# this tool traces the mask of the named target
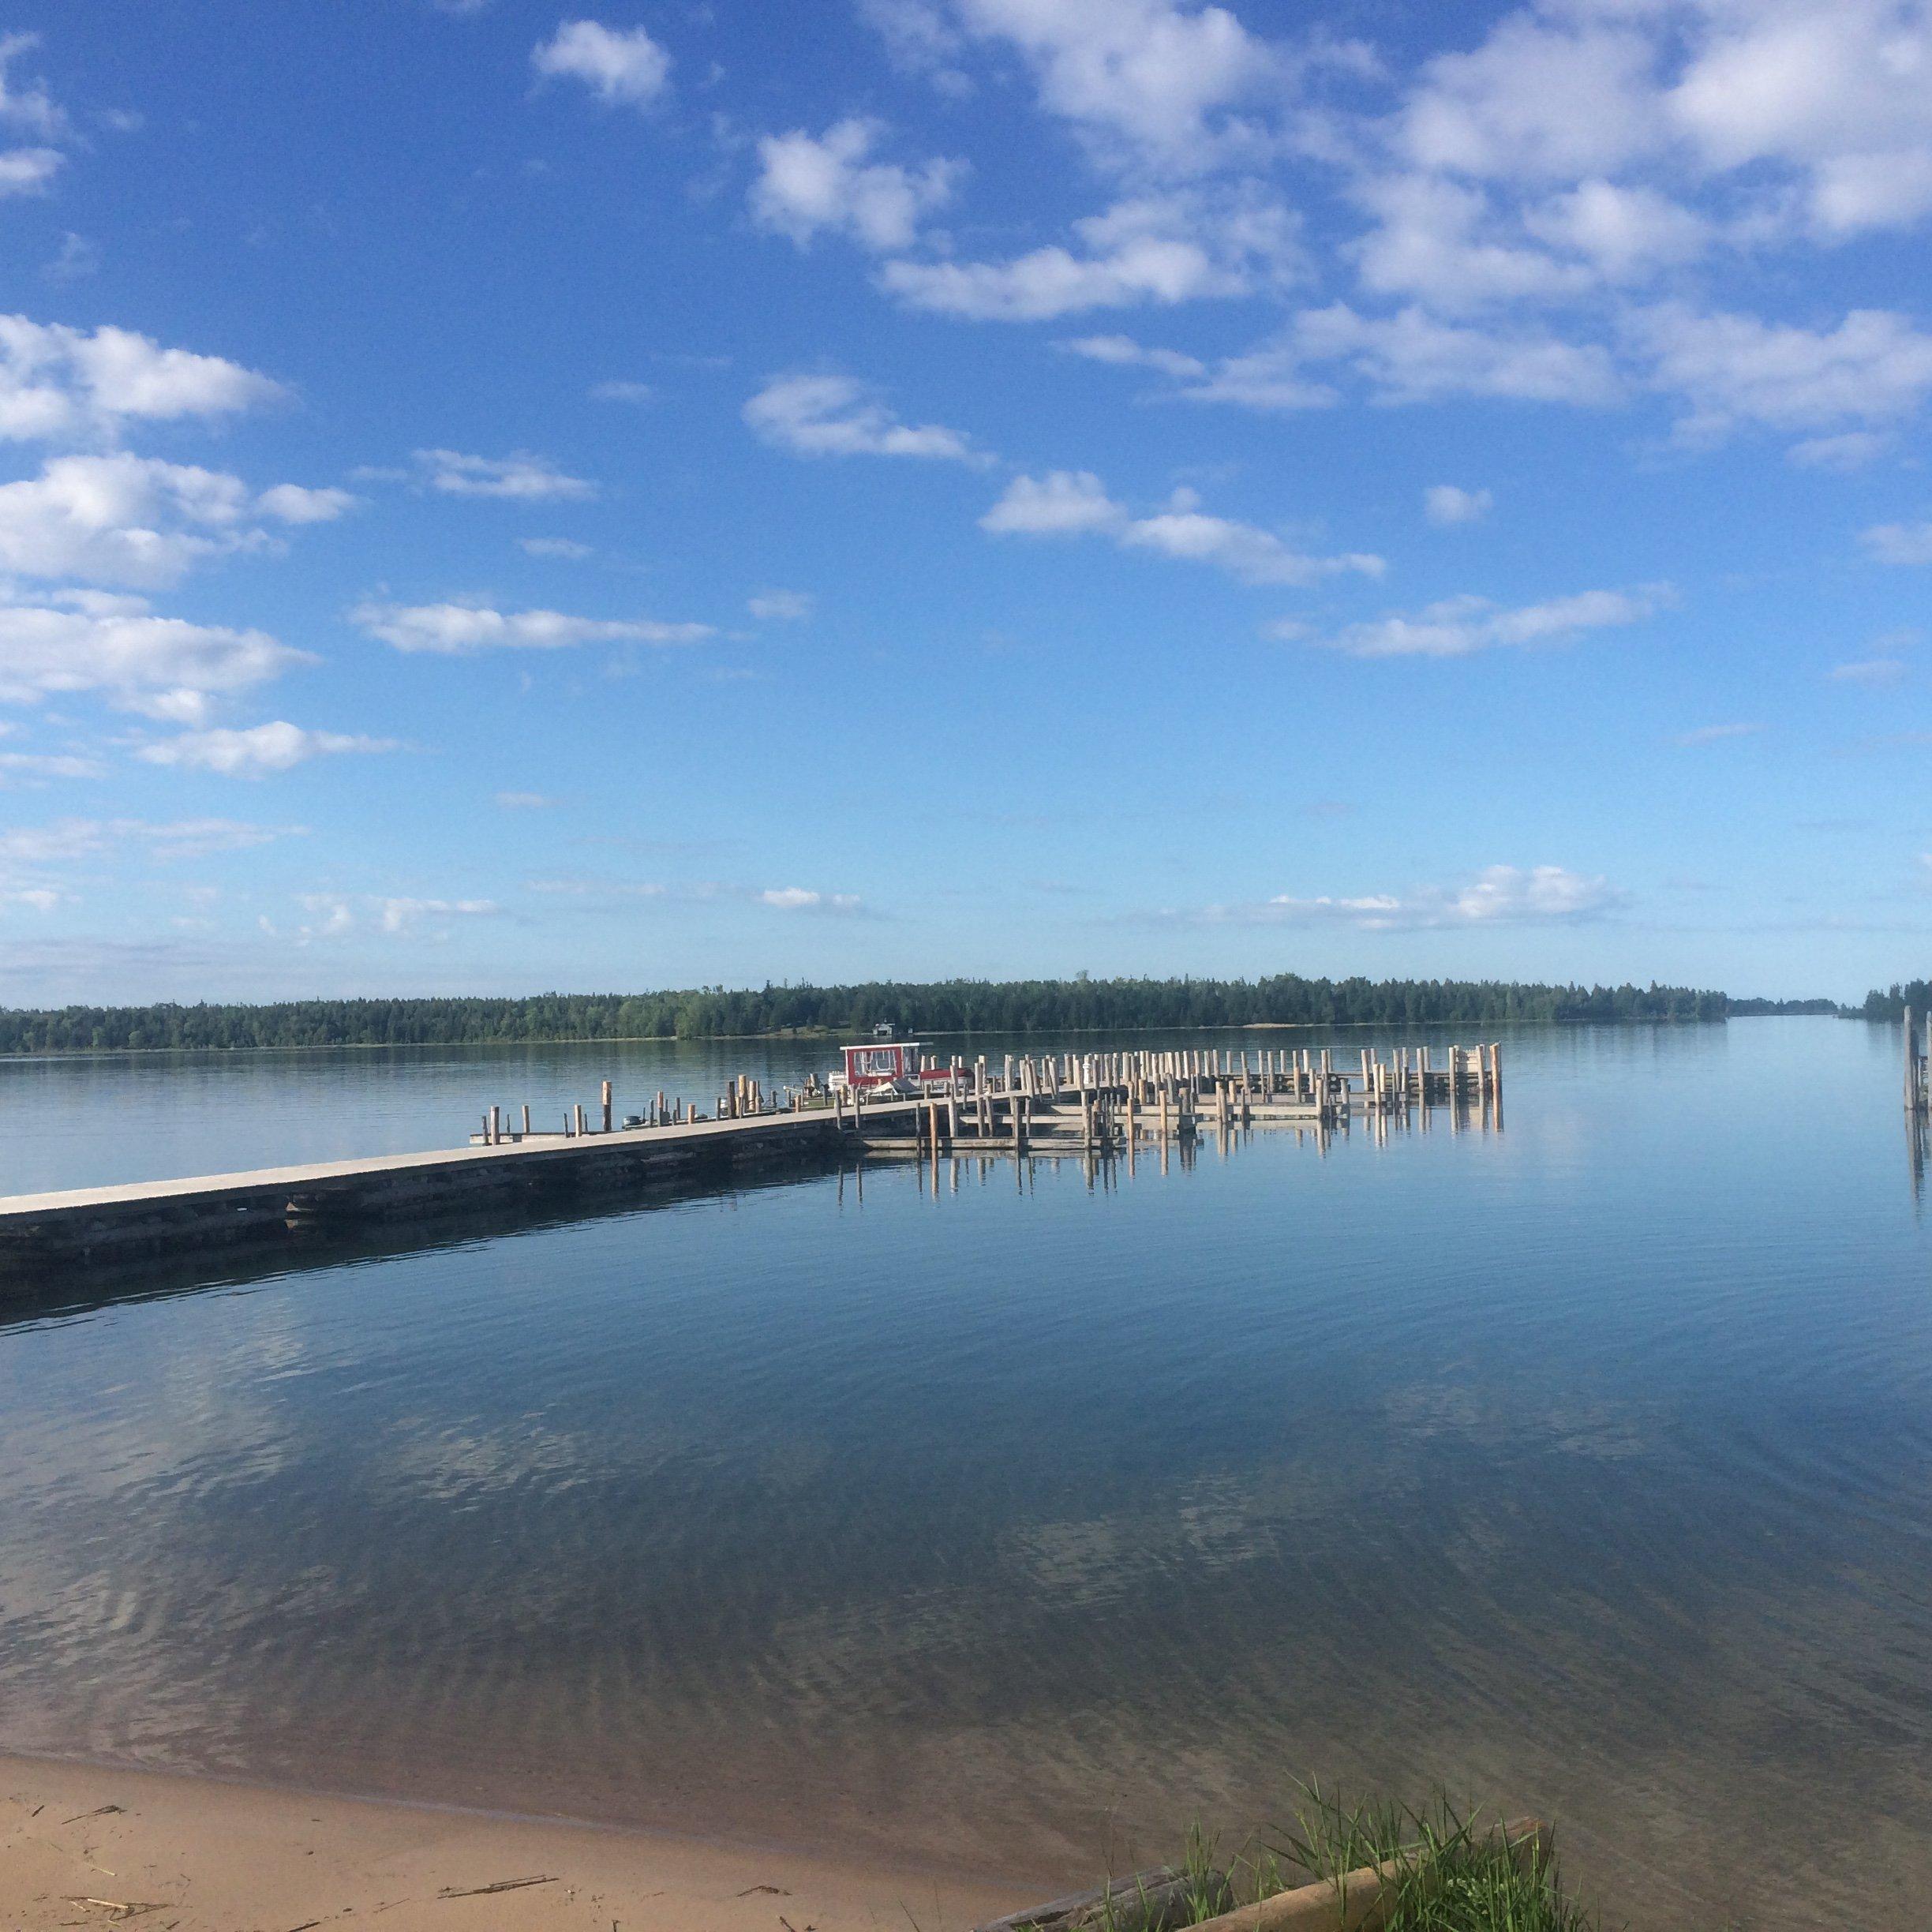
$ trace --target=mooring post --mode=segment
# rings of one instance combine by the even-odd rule
[[[608,1079],[602,1081],[601,1091],[602,1131],[608,1133],[613,1130],[614,1119],[612,1083]]]

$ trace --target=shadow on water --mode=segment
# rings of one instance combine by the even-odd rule
[[[509,1237],[618,1222],[704,1201],[733,1202],[784,1189],[806,1180],[859,1178],[867,1161],[904,1163],[891,1155],[823,1157],[815,1155],[763,1170],[736,1170],[725,1178],[713,1170],[654,1177],[622,1193],[493,1195],[470,1201],[459,1216],[446,1210],[420,1216],[398,1215],[287,1222],[227,1241],[202,1244],[163,1254],[127,1254],[91,1260],[65,1257],[26,1264],[0,1280],[0,1329],[121,1305],[278,1283],[307,1273],[457,1251]]]

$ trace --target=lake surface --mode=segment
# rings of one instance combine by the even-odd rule
[[[1507,1035],[1506,1130],[1300,1136],[1261,1131],[1181,1162],[919,1168],[886,1163],[380,1255],[206,1258],[160,1276],[83,1278],[0,1327],[0,1747],[702,1829],[1067,1882],[1167,1852],[1196,1814],[1237,1829],[1286,1814],[1301,1775],[1421,1797],[1433,1786],[1548,1818],[1608,1921],[1655,1928],[1914,1924],[1932,1893],[1932,1247],[1908,1181],[1895,1030],[1830,1020],[1756,1020],[1708,1028],[1555,1030]],[[6,1191],[457,1142],[492,1099],[557,1114],[613,1075],[621,1110],[662,1086],[708,1103],[730,1072],[790,1080],[829,1058],[823,1046],[724,1044],[0,1063]]]

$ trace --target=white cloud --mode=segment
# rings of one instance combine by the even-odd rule
[[[1327,557],[1311,556],[1294,550],[1271,530],[1200,512],[1192,492],[1179,491],[1166,510],[1127,523],[1118,537],[1124,547],[1149,549],[1173,558],[1211,564],[1254,585],[1305,585],[1335,574],[1350,573],[1379,577],[1386,567],[1381,557],[1358,552]]]
[[[867,159],[884,129],[877,121],[855,117],[840,121],[816,138],[802,129],[758,141],[761,171],[749,194],[755,221],[804,248],[820,232],[844,233],[864,247],[879,252],[908,247],[915,238],[920,218],[948,201],[964,164],[942,159],[930,159],[915,169]]]
[[[526,537],[519,540],[520,548],[528,555],[539,558],[568,560],[582,560],[593,555],[592,547],[578,541],[562,537]]]
[[[0,784],[9,784],[17,781],[33,782],[50,779],[85,779],[102,776],[102,768],[95,759],[75,754],[36,753],[0,750]]]
[[[1144,346],[1126,336],[1119,335],[1103,335],[1063,341],[1058,346],[1076,355],[1112,365],[1146,367],[1176,378],[1196,378],[1208,374],[1208,365],[1193,356],[1171,350]]]
[[[808,618],[813,612],[815,601],[811,593],[787,590],[769,590],[754,594],[747,600],[747,608],[751,616],[761,620],[798,621]]]
[[[1339,302],[1324,309],[1302,312],[1278,351],[1291,362],[1341,361],[1370,383],[1376,401],[1404,403],[1460,395],[1595,406],[1616,400],[1623,388],[1608,353],[1599,345],[1569,342],[1538,331],[1460,325],[1440,320],[1413,306],[1387,317],[1368,317]],[[1222,397],[1205,388],[1196,392],[1208,399],[1242,399]]]
[[[365,602],[350,612],[352,620],[372,635],[404,652],[459,655],[496,649],[557,649],[599,642],[641,642],[658,646],[694,643],[714,635],[713,627],[696,623],[667,623],[649,620],[600,620],[541,608],[509,613],[484,606],[453,603],[410,606]]]
[[[654,398],[655,391],[652,385],[635,380],[612,380],[600,382],[592,386],[589,392],[591,399],[617,402],[634,405],[646,404]]]
[[[58,150],[45,148],[21,148],[0,152],[0,198],[43,193],[66,159]]]
[[[923,75],[943,92],[957,96],[972,92],[972,80],[953,63],[963,45],[963,36],[953,24],[940,0],[859,0],[859,13],[885,42],[889,58],[902,70]]]
[[[1617,283],[1641,277],[1658,268],[1691,260],[1705,253],[1714,238],[1709,222],[1649,186],[1622,185],[1593,177],[1528,209],[1524,222],[1530,232],[1551,245],[1585,258],[1604,280]]]
[[[15,84],[11,69],[19,56],[39,46],[40,36],[34,32],[12,32],[0,36],[0,124],[19,126],[49,138],[58,138],[67,131],[66,115],[49,97],[43,83]]]
[[[37,476],[0,485],[0,567],[28,577],[64,577],[144,588],[170,585],[203,559],[279,545],[255,520],[261,514],[285,523],[308,523],[337,516],[354,500],[344,492],[282,484],[256,496],[238,477],[227,473],[117,452],[51,458]]]
[[[286,392],[270,378],[223,358],[161,346],[147,336],[108,325],[88,331],[60,324],[43,324],[19,315],[0,315],[0,439],[111,439],[128,423],[225,415],[279,399]]]
[[[783,911],[807,911],[836,913],[854,913],[862,909],[862,902],[857,895],[822,893],[818,890],[793,886],[763,889],[755,893],[758,904]]]
[[[360,501],[349,492],[334,487],[312,488],[283,483],[264,490],[256,500],[256,509],[287,524],[301,525],[336,520]]]
[[[1376,216],[1376,225],[1351,249],[1363,286],[1379,294],[1417,298],[1438,309],[1461,310],[1488,304],[1556,300],[1586,292],[1594,277],[1587,267],[1498,236],[1488,197],[1481,189],[1437,175],[1408,173],[1365,182],[1357,189],[1356,197]]]
[[[1903,315],[1884,310],[1852,310],[1835,328],[1814,331],[1739,314],[1697,312],[1679,305],[1661,305],[1633,316],[1629,326],[1634,343],[1649,362],[1651,382],[1660,389],[1682,395],[1690,407],[1676,429],[1679,440],[1695,444],[1711,443],[1741,424],[1791,430],[1825,430],[1848,424],[1881,424],[1908,417],[1932,394],[1932,335],[1919,331]]]
[[[1904,659],[1889,655],[1838,664],[1826,674],[1832,681],[1855,684],[1875,688],[1888,687],[1903,682],[1909,672],[1909,666]]]
[[[430,938],[445,938],[451,920],[498,915],[503,908],[492,900],[312,893],[298,896],[296,902],[305,915],[292,935],[299,945],[342,938],[367,928],[391,938],[410,935],[427,927]],[[273,935],[275,927],[264,919],[263,929]]]
[[[1425,515],[1430,523],[1444,527],[1477,522],[1486,518],[1493,505],[1492,493],[1486,489],[1470,491],[1453,485],[1438,485],[1428,487],[1424,492]]]
[[[1039,479],[1024,474],[1015,477],[998,500],[979,520],[979,527],[991,533],[1041,535],[1079,534],[1122,527],[1128,520],[1126,510],[1109,497],[1099,478],[1091,472],[1054,471]]]
[[[504,790],[495,793],[495,801],[500,807],[511,810],[541,810],[553,807],[558,801],[549,796],[528,791]]]
[[[1932,39],[1921,0],[1663,0],[1634,5],[1589,3],[1525,7],[1504,17],[1477,49],[1429,62],[1391,125],[1391,146],[1411,167],[1535,192],[1555,183],[1643,195],[1645,185],[1615,183],[1618,174],[1672,172],[1698,191],[1730,198],[1751,236],[1825,241],[1918,222],[1932,210]],[[1661,261],[1694,254],[1702,238],[1661,205],[1616,211],[1607,201],[1581,217],[1610,216],[1601,266],[1615,275],[1619,249],[1626,273],[1645,255]],[[1589,253],[1589,232],[1571,239]]]
[[[354,753],[389,752],[400,748],[397,740],[308,729],[282,720],[245,728],[205,728],[142,747],[137,754],[148,762],[252,779],[285,771],[317,756]]]
[[[1286,282],[1300,267],[1294,216],[1281,204],[1249,193],[1231,200],[1188,192],[1139,197],[1074,223],[1078,251],[1054,243],[999,262],[892,260],[880,271],[880,284],[912,305],[978,320],[1021,321],[1050,319],[1086,309],[1240,295],[1265,283]]]
[[[313,659],[259,631],[201,625],[155,615],[143,599],[83,591],[58,591],[36,601],[0,601],[0,702],[24,702],[54,694],[97,691],[128,707],[186,722],[198,722],[208,698],[249,688]]]
[[[1398,930],[1578,923],[1604,916],[1625,906],[1629,896],[1601,875],[1586,875],[1553,864],[1528,867],[1495,864],[1461,885],[1418,886],[1403,892],[1387,891],[1346,896],[1280,894],[1263,900],[1218,904],[1160,915],[1164,920],[1196,925],[1339,925],[1365,930]]]
[[[1099,478],[1091,472],[1055,471],[1042,478],[1018,476],[979,522],[991,534],[1042,537],[1105,534],[1123,549],[1151,551],[1171,558],[1215,565],[1253,585],[1306,584],[1345,571],[1378,577],[1385,567],[1380,557],[1357,553],[1324,558],[1302,554],[1267,529],[1204,513],[1193,491],[1176,491],[1165,509],[1137,519],[1109,496]]]
[[[1190,8],[1169,0],[955,0],[955,17],[969,32],[1008,42],[1020,51],[1034,74],[1042,104],[1082,130],[1103,158],[1133,160],[1185,171],[1210,165],[1231,151],[1256,145],[1259,132],[1240,122],[1232,111],[1250,101],[1266,108],[1283,103],[1294,68],[1281,51],[1249,34],[1232,13],[1219,5]]]
[[[1478,48],[1430,60],[1396,118],[1393,144],[1415,166],[1479,178],[1573,179],[1615,170],[1654,150],[1665,139],[1654,95],[1657,49],[1639,18],[1591,17],[1598,10],[1586,6],[1554,17],[1526,9],[1504,17]]]
[[[1932,520],[1914,523],[1896,522],[1873,526],[1860,533],[1860,541],[1870,555],[1879,562],[1898,565],[1919,565],[1932,564]]]
[[[1893,439],[1889,433],[1871,431],[1851,431],[1803,440],[1788,448],[1786,459],[1798,466],[1848,473],[1867,466],[1891,448]]]
[[[452,918],[492,916],[501,911],[496,902],[485,899],[455,900],[391,896],[380,900],[376,906],[380,929],[385,934],[395,934],[409,931],[425,920],[441,920]]]
[[[614,29],[589,19],[562,21],[552,38],[533,49],[531,58],[537,72],[548,77],[565,77],[581,80],[607,104],[649,107],[660,98],[667,86],[672,58],[642,27]]]
[[[743,418],[764,440],[797,453],[814,455],[878,455],[953,460],[977,465],[987,461],[964,433],[938,425],[910,425],[902,423],[867,386],[849,376],[802,374],[775,378],[745,403]]]
[[[43,826],[0,829],[0,865],[55,866],[128,847],[168,861],[257,848],[283,837],[305,835],[305,827],[264,826],[215,817],[156,822],[127,818],[106,821],[68,818]]]
[[[1455,657],[1495,648],[1524,648],[1567,642],[1589,630],[1626,626],[1646,619],[1675,601],[1668,587],[1659,585],[1627,591],[1591,590],[1514,609],[1500,607],[1480,597],[1464,595],[1440,601],[1413,616],[1395,614],[1347,627],[1333,635],[1313,637],[1311,642],[1360,657],[1413,656]]]
[[[1732,721],[1699,727],[1677,735],[1673,742],[1680,747],[1695,748],[1759,733],[1765,728],[1762,723]]]
[[[425,449],[414,451],[414,461],[429,486],[442,492],[461,496],[528,500],[589,499],[597,493],[593,482],[559,472],[546,459],[526,452],[515,452],[505,458],[493,459],[444,449]]]
[[[1799,176],[1811,224],[1826,238],[1915,220],[1932,207],[1932,24],[1913,0],[1831,0],[1829,5],[1780,0],[1754,7],[1702,0],[1707,33],[1667,99],[1671,117],[1709,166],[1734,170],[1781,163]]]

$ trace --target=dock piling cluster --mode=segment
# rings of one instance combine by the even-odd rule
[[[595,1114],[579,1102],[564,1109],[560,1131],[537,1129],[530,1106],[486,1107],[466,1148],[0,1198],[0,1271],[81,1256],[166,1251],[198,1243],[451,1212],[493,1201],[618,1191],[738,1167],[874,1152],[1015,1154],[1075,1152],[1101,1166],[1144,1144],[1178,1147],[1184,1165],[1204,1136],[1277,1125],[1314,1134],[1320,1145],[1359,1118],[1378,1136],[1446,1108],[1453,1129],[1502,1127],[1500,1047],[1448,1047],[1441,1060],[1426,1046],[1339,1057],[1332,1048],[1154,1050],[923,1060],[907,1080],[874,1088],[818,1079],[769,1089],[748,1074],[732,1080],[708,1115],[659,1091],[646,1108],[618,1121],[613,1083],[601,1082]]]

